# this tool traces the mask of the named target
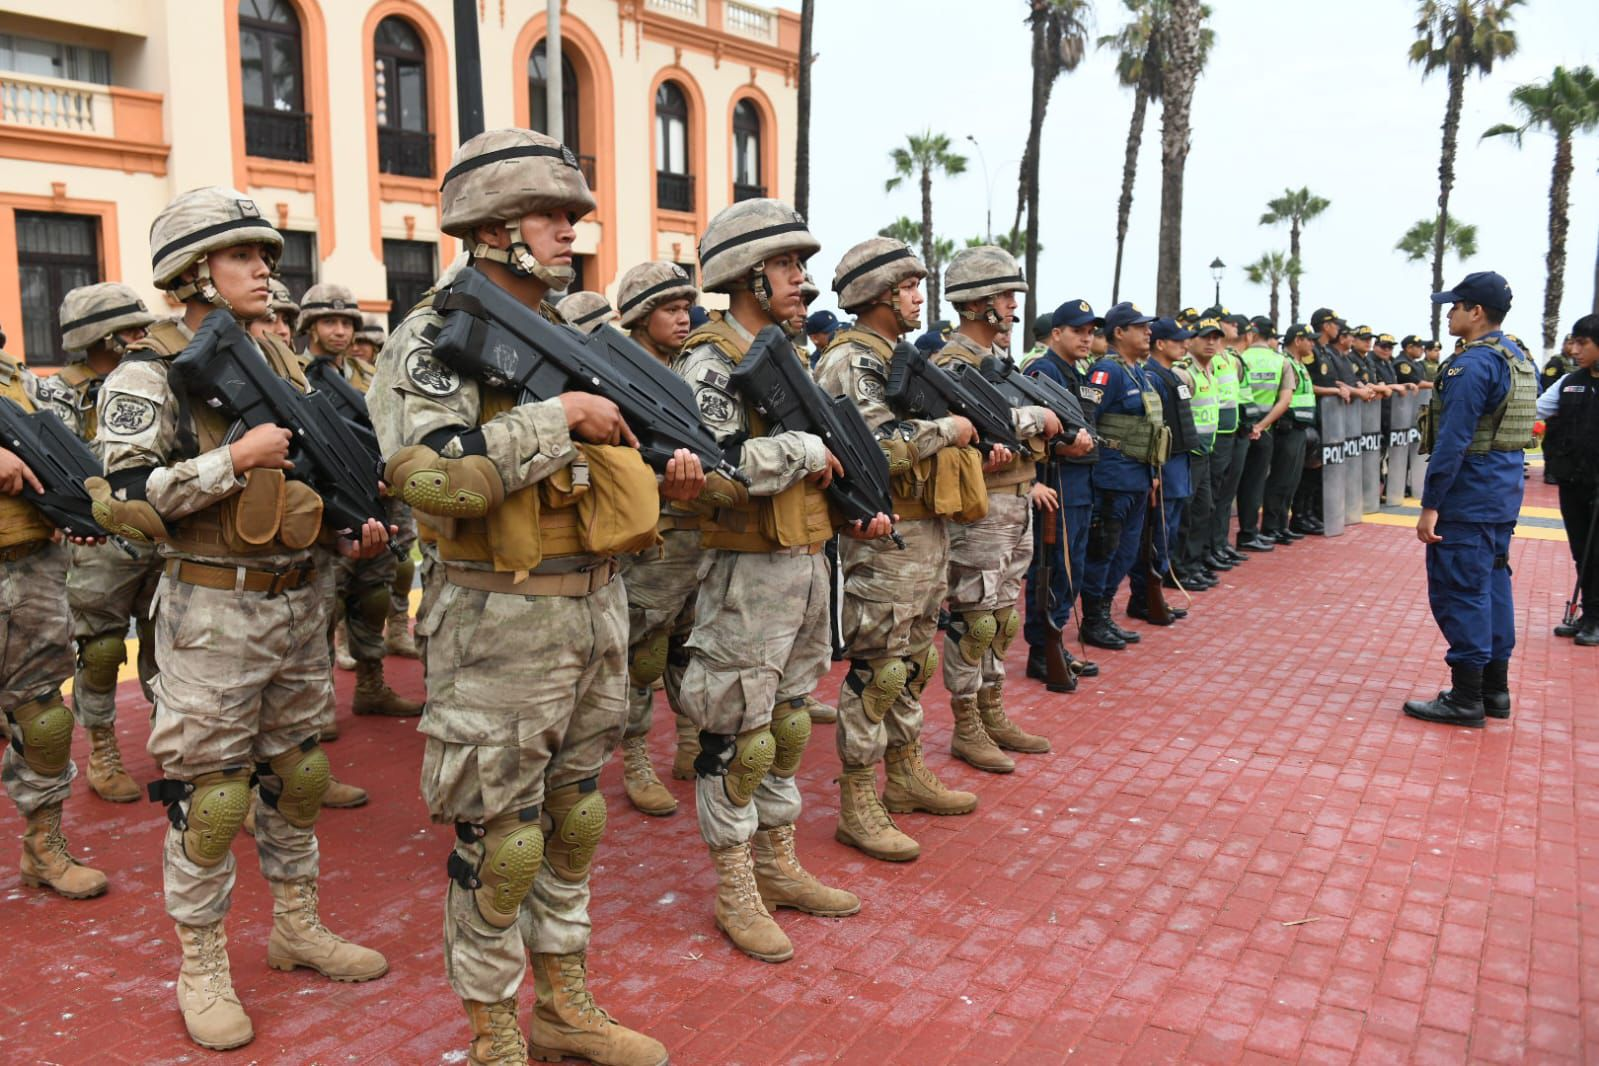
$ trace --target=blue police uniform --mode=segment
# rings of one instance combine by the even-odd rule
[[[1156,523],[1152,533],[1155,571],[1161,574],[1167,573],[1170,561],[1170,544],[1180,531],[1183,512],[1192,493],[1188,452],[1175,449],[1161,469],[1161,484],[1162,512],[1148,517]],[[1169,422],[1178,410],[1179,398],[1174,391],[1176,378],[1143,366],[1140,370],[1160,397]],[[1130,566],[1128,573],[1130,592],[1135,602],[1141,602],[1145,593],[1146,575],[1143,566]]]
[[[1057,630],[1065,625],[1084,580],[1088,537],[1094,501],[1092,474],[1095,465],[1092,453],[1080,460],[1056,462],[1051,478],[1046,464],[1038,464],[1038,478],[1058,493],[1062,509],[1060,517],[1040,514],[1034,524],[1034,556],[1028,572],[1024,637],[1031,648],[1044,648],[1052,637],[1045,620],[1046,597],[1039,581],[1039,564],[1046,550],[1051,551],[1051,580],[1047,599],[1051,621]],[[1027,366],[1027,374],[1051,378],[1077,396],[1088,377],[1048,348]],[[1066,543],[1047,548],[1042,541],[1042,526],[1045,521],[1064,521]]]
[[[1111,601],[1136,558],[1153,480],[1150,464],[1129,458],[1117,449],[1105,448],[1099,462],[1092,469],[1092,480],[1101,531],[1085,561],[1083,596],[1098,601]],[[1089,371],[1089,381],[1081,393],[1085,415],[1095,422],[1104,414],[1119,414],[1142,417],[1146,413],[1142,392],[1149,387],[1147,374],[1140,366],[1128,366],[1114,351],[1096,362]]]

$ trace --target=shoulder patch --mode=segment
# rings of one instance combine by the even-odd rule
[[[1546,377],[1555,377],[1559,376],[1560,372],[1559,368],[1553,365],[1548,365],[1543,372]]]
[[[454,370],[446,366],[424,349],[416,349],[407,355],[404,368],[407,377],[416,388],[426,395],[442,398],[452,395],[460,389],[460,377]]]
[[[1191,391],[1187,385],[1183,383],[1179,383],[1176,388],[1177,396],[1181,399],[1187,400],[1192,398]]]
[[[856,388],[857,399],[864,403],[880,403],[884,401],[885,389],[883,380],[877,375],[870,373],[864,373],[857,379]]]
[[[1098,369],[1093,371],[1090,377],[1090,382],[1095,385],[1103,386],[1109,382],[1110,376],[1108,370]]]
[[[1319,374],[1325,375],[1329,373],[1329,369],[1328,364],[1323,360],[1319,365]]]
[[[855,354],[850,361],[850,365],[855,369],[880,376],[886,375],[886,368],[881,360],[870,352]]]
[[[118,392],[108,399],[101,412],[101,422],[109,432],[122,436],[134,436],[145,432],[154,424],[156,417],[156,405],[147,398]]]
[[[1081,386],[1078,391],[1081,399],[1090,403],[1098,405],[1103,402],[1103,389],[1097,387],[1085,386]]]
[[[1454,376],[1459,374],[1466,368],[1463,366],[1452,366],[1447,369],[1446,376]]]
[[[718,388],[706,386],[696,389],[695,394],[696,403],[702,415],[711,422],[720,423],[729,421],[733,415],[733,403],[731,398]]]
[[[730,379],[727,374],[713,366],[706,366],[700,370],[696,377],[697,382],[708,386],[724,393],[730,392]]]
[[[1407,374],[1411,372],[1411,366],[1407,363],[1402,362],[1398,364],[1397,369],[1399,373]]]
[[[1314,353],[1308,353],[1300,358],[1300,361],[1305,365],[1313,365],[1316,361],[1316,357]]]

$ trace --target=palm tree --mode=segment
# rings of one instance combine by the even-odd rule
[[[1498,124],[1487,130],[1482,137],[1511,136],[1519,147],[1527,130],[1544,129],[1554,134],[1556,144],[1549,199],[1549,244],[1546,260],[1546,283],[1543,314],[1543,346],[1546,354],[1552,352],[1557,338],[1559,312],[1563,294],[1570,182],[1574,171],[1572,141],[1576,134],[1589,132],[1599,126],[1599,81],[1589,66],[1570,71],[1557,66],[1548,81],[1525,84],[1513,89],[1509,97],[1523,119],[1522,125]]]
[[[1163,39],[1165,49],[1162,118],[1162,183],[1156,295],[1157,312],[1169,315],[1181,306],[1181,261],[1184,170],[1191,140],[1191,105],[1197,79],[1205,61],[1204,24],[1210,11],[1198,0],[1170,0],[1170,13]]]
[[[1012,232],[1019,231],[1022,212],[1026,212],[1024,277],[1035,282],[1039,251],[1038,247],[1041,139],[1043,125],[1054,83],[1060,75],[1075,70],[1084,57],[1089,32],[1086,22],[1091,6],[1089,0],[1028,0],[1030,8],[1028,18],[1032,34],[1032,87],[1029,132],[1020,167],[1017,216]],[[1025,299],[1025,322],[1032,323],[1037,311],[1037,284],[1029,284]]]
[[[1422,261],[1435,254],[1435,249],[1441,244],[1463,261],[1477,254],[1477,227],[1452,217],[1448,219],[1445,233],[1440,241],[1438,219],[1436,215],[1433,219],[1421,219],[1411,226],[1396,244],[1395,249],[1403,254],[1408,262]],[[1436,291],[1443,291],[1440,282]]]
[[[966,238],[965,247],[976,247],[990,244],[1000,247],[1016,258],[1024,254],[1026,239],[1024,234],[1014,228],[1007,234],[996,235],[991,239],[982,235]],[[1044,247],[1041,242],[1034,241],[1032,246],[1040,254]]]
[[[1277,225],[1287,221],[1290,226],[1289,258],[1297,264],[1302,264],[1300,240],[1304,224],[1314,219],[1330,206],[1330,201],[1311,193],[1307,186],[1297,190],[1285,188],[1283,195],[1268,201],[1268,209],[1260,218],[1260,225]],[[1290,297],[1290,323],[1299,322],[1300,293],[1298,279],[1303,270],[1297,269],[1288,277]],[[1276,314],[1274,309],[1272,317],[1275,326]]]
[[[923,261],[929,271],[930,293],[936,293],[943,266],[955,251],[954,241],[946,238],[934,238],[931,257],[927,257],[925,247]],[[878,235],[895,239],[912,246],[920,244],[922,240],[922,225],[907,216],[902,216],[878,231]],[[936,306],[930,296],[927,306],[931,309],[928,313],[932,319],[937,317]],[[967,247],[987,242],[982,237],[967,240]]]
[[[1281,284],[1285,279],[1289,281],[1292,291],[1297,292],[1297,285],[1302,269],[1297,256],[1276,251],[1263,253],[1258,260],[1245,266],[1246,276],[1252,284],[1269,286],[1270,295],[1269,316],[1274,330],[1278,326],[1280,305],[1279,292]],[[1297,322],[1297,297],[1295,297],[1290,322]]]
[[[1164,83],[1161,32],[1167,6],[1163,0],[1122,0],[1130,15],[1129,21],[1115,34],[1098,37],[1097,47],[1115,49],[1117,54],[1117,73],[1120,84],[1134,90],[1134,104],[1129,126],[1117,218],[1116,251],[1111,302],[1119,301],[1119,286],[1133,194],[1137,163],[1147,105],[1161,98]]]
[[[810,124],[812,93],[811,67],[815,57],[812,51],[814,16],[814,0],[801,0],[800,35],[800,61],[798,65],[798,79],[796,113],[797,134],[796,138],[794,207],[801,216],[809,219],[808,206],[810,178]]]
[[[918,178],[920,184],[922,221],[920,231],[923,260],[930,270],[927,303],[937,311],[941,275],[934,269],[935,251],[932,211],[932,182],[935,171],[951,176],[957,176],[966,170],[967,158],[953,151],[948,136],[927,131],[920,134],[907,135],[907,145],[894,148],[890,154],[896,174],[885,182],[885,191],[893,191],[909,178]]]
[[[1418,36],[1408,52],[1411,63],[1422,65],[1424,77],[1440,69],[1446,72],[1448,91],[1443,123],[1439,173],[1438,217],[1443,223],[1435,228],[1433,255],[1433,291],[1442,291],[1444,285],[1443,262],[1449,217],[1449,198],[1454,182],[1458,132],[1467,74],[1487,75],[1496,61],[1514,54],[1517,48],[1516,34],[1507,27],[1523,0],[1419,0],[1416,28]],[[1432,338],[1439,338],[1441,304],[1432,306]]]

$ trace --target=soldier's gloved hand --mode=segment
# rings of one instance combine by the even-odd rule
[[[845,472],[839,460],[828,450],[826,454],[827,464],[822,469],[807,475],[807,481],[819,488],[825,489],[830,485],[834,477],[842,476]]]
[[[689,501],[698,498],[706,487],[706,476],[699,457],[688,449],[677,449],[667,465],[667,469],[660,482],[660,492],[663,498],[676,501]]]
[[[0,493],[13,496],[20,494],[26,486],[41,494],[45,490],[36,476],[24,461],[14,453],[4,448],[0,448]]]
[[[623,418],[620,409],[613,401],[591,393],[569,392],[559,396],[567,421],[568,429],[572,435],[590,443],[614,445],[624,444],[637,448],[639,442]]]

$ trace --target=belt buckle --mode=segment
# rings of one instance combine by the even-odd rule
[[[303,578],[306,567],[302,565],[279,571],[272,571],[272,580],[268,587],[266,598],[274,598],[289,590],[293,587],[298,587],[301,582],[297,580],[292,587],[288,583],[291,578]]]

